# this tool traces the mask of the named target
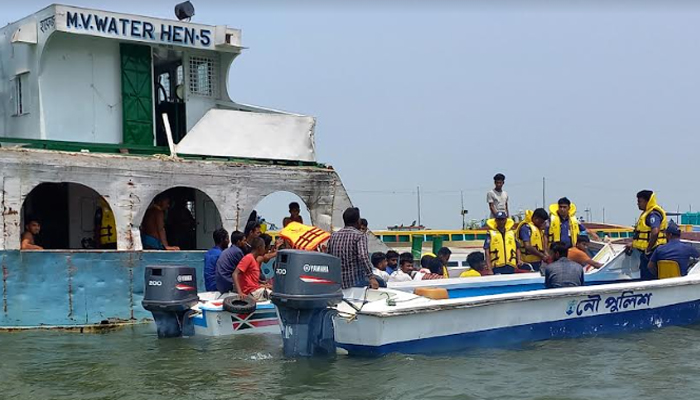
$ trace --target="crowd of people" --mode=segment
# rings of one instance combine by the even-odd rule
[[[230,234],[222,228],[213,233],[215,246],[206,253],[204,274],[206,290],[223,293],[232,292],[260,300],[269,298],[271,286],[261,272],[261,265],[274,258],[278,250],[288,245],[293,248],[325,251],[341,259],[342,288],[358,286],[380,287],[390,282],[442,279],[449,277],[447,266],[452,252],[445,246],[436,254],[426,253],[417,261],[410,252],[400,254],[393,250],[369,254],[367,237],[368,223],[354,206],[343,212],[344,228],[330,234],[312,226],[303,225],[299,203],[289,203],[290,215],[282,220],[287,234],[273,244],[271,236],[262,232],[260,222],[251,218],[243,232],[237,231]],[[504,190],[505,176],[501,173],[494,175],[494,188],[486,194],[490,216],[485,225],[487,233],[482,252],[471,252],[466,259],[469,266],[459,277],[477,277],[487,275],[539,271],[545,276],[547,287],[579,286],[584,283],[584,268],[599,268],[603,265],[592,258],[588,249],[591,239],[600,241],[599,237],[576,217],[576,206],[565,196],[545,209],[527,210],[517,224],[510,216],[508,193]],[[634,238],[627,246],[627,254],[639,253],[641,279],[646,280],[687,274],[691,259],[700,257],[697,250],[691,245],[680,241],[681,231],[657,202],[653,191],[643,190],[637,193],[637,205],[641,213],[634,229]],[[175,250],[180,248],[169,245],[164,213],[170,208],[170,199],[164,195],[158,195],[147,210],[140,230],[144,249]],[[41,250],[35,239],[42,229],[39,220],[27,217],[21,240],[21,250]]]
[[[483,246],[486,257],[486,269],[494,273],[516,273],[524,267],[530,270],[541,271],[546,276],[546,287],[578,286],[583,284],[583,268],[601,268],[602,264],[592,259],[588,250],[591,239],[601,241],[596,232],[587,230],[585,226],[576,216],[576,206],[565,196],[549,207],[549,212],[542,208],[526,212],[522,221],[516,225],[510,217],[507,192],[503,189],[506,177],[500,173],[494,176],[494,188],[486,194],[491,218],[487,221],[488,235]],[[691,258],[698,258],[698,251],[691,245],[680,241],[680,229],[673,221],[669,221],[665,211],[657,203],[654,191],[643,190],[637,193],[637,207],[642,212],[634,228],[634,238],[627,246],[627,254],[638,251],[640,259],[640,279],[647,280],[668,276],[685,275]],[[658,263],[677,269],[675,273],[660,273]]]

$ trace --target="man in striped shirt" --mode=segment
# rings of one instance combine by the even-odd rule
[[[373,277],[372,267],[369,256],[367,236],[359,230],[360,218],[360,210],[352,207],[345,210],[343,217],[345,227],[332,234],[328,244],[328,253],[341,259],[341,265],[342,289],[353,287],[364,287],[369,286],[374,289],[379,287],[377,280]]]

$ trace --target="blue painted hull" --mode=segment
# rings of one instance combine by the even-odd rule
[[[474,332],[414,340],[377,346],[367,346],[337,343],[338,346],[348,351],[351,355],[376,357],[395,352],[411,354],[444,353],[482,347],[505,347],[524,342],[603,335],[653,329],[662,326],[682,326],[700,322],[700,300],[657,308],[637,310],[621,313],[603,314],[582,318],[532,324]]]
[[[73,326],[99,324],[103,322],[137,321],[151,318],[151,314],[141,307],[144,291],[144,270],[147,265],[182,265],[197,268],[197,276],[202,277],[204,252],[195,251],[179,252],[92,251],[0,251],[0,264],[3,270],[2,307],[0,318],[0,328],[18,327],[63,326],[68,327]],[[198,291],[205,291],[201,279],[198,283]]]

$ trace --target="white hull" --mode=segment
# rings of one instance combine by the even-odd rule
[[[200,336],[223,336],[245,334],[259,334],[263,333],[280,334],[280,330],[279,321],[276,309],[272,303],[268,301],[258,303],[255,312],[248,314],[231,313],[223,309],[223,300],[218,299],[218,292],[199,293],[200,303],[192,308],[197,312],[193,319],[195,330],[195,335]]]
[[[505,345],[516,342],[591,335],[688,324],[700,320],[700,274],[658,281],[621,283],[596,286],[556,289],[546,289],[524,293],[514,293],[445,300],[432,300],[389,289],[368,292],[366,303],[358,313],[347,305],[340,305],[341,312],[334,321],[336,342],[351,353],[374,355],[397,351],[411,353],[451,351],[473,347]],[[349,290],[346,297],[361,299],[366,295],[359,289]],[[387,305],[387,295],[395,301],[396,305]]]

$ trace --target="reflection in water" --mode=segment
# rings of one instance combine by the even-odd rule
[[[700,347],[698,327],[674,328],[630,335],[533,343],[518,348],[470,351],[458,354],[427,356],[394,354],[378,359],[339,356],[334,358],[289,360],[282,358],[281,339],[274,335],[157,340],[153,327],[145,326],[104,334],[83,334],[45,331],[0,334],[0,398],[5,399],[293,399],[446,399],[537,398],[578,399],[657,398],[695,398],[700,385],[696,378],[700,373]]]

